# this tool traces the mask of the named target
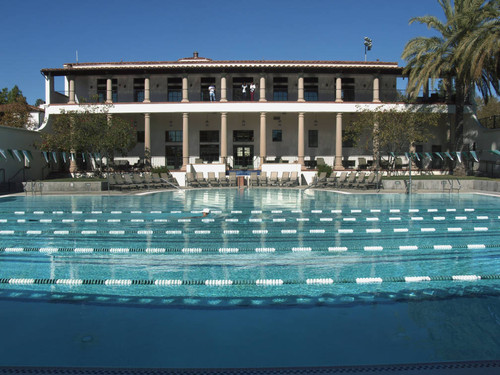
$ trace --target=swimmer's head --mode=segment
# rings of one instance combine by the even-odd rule
[[[202,212],[203,216],[207,216],[210,212],[210,209],[206,208],[202,210]]]

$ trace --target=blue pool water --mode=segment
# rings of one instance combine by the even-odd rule
[[[316,366],[499,359],[500,355],[500,197],[479,195],[343,195],[330,192],[269,189],[223,189],[160,193],[143,196],[61,197],[12,197],[0,198],[0,329],[7,334],[0,337],[0,365],[167,367],[217,367]],[[202,208],[211,208],[210,216],[201,217]]]

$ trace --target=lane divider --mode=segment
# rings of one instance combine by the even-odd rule
[[[178,286],[195,285],[217,287],[233,286],[237,285],[258,286],[308,285],[360,284],[404,283],[441,282],[441,281],[462,282],[476,282],[484,280],[500,280],[500,274],[488,274],[486,275],[462,275],[440,276],[414,276],[392,277],[383,278],[379,277],[365,277],[342,279],[336,279],[327,277],[319,278],[310,278],[303,280],[285,280],[278,278],[270,279],[242,280],[220,279],[191,280],[171,279],[69,279],[47,278],[0,278],[0,284],[19,285],[61,285],[70,286],[99,285],[113,287],[128,287],[138,285],[145,286]]]
[[[97,253],[110,253],[114,254],[133,253],[159,254],[168,253],[236,253],[241,252],[248,253],[255,252],[259,253],[280,252],[331,252],[380,251],[385,250],[389,251],[398,250],[406,251],[411,250],[476,250],[495,249],[499,248],[499,244],[467,244],[461,245],[439,244],[422,246],[412,245],[400,245],[396,247],[385,247],[377,245],[369,245],[360,247],[332,246],[313,249],[312,247],[306,246],[292,246],[284,248],[267,247],[247,248],[225,247],[217,248],[186,247],[178,248],[126,248],[110,247],[112,248],[68,247],[0,247],[0,253],[35,253],[37,252],[46,254],[61,253],[78,253],[82,254]]]

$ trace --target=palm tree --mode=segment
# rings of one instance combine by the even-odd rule
[[[486,100],[491,93],[491,86],[498,94],[498,68],[499,64],[498,33],[499,0],[438,0],[446,18],[445,23],[434,16],[413,17],[409,23],[418,22],[436,31],[439,35],[434,37],[419,37],[411,39],[406,45],[401,57],[407,61],[407,65],[404,71],[409,77],[407,92],[410,97],[415,98],[421,89],[427,85],[430,80],[443,79],[450,93],[451,83],[454,82],[456,93],[455,106],[456,110],[450,150],[462,151],[464,147],[463,138],[464,107],[469,104],[469,97],[476,85]]]

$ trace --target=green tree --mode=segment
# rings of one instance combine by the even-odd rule
[[[364,141],[364,146],[373,152],[374,167],[379,168],[380,155],[394,153],[399,154],[412,151],[415,144],[425,142],[431,138],[433,134],[433,128],[438,125],[443,116],[442,114],[434,112],[430,109],[421,105],[412,105],[408,104],[405,109],[389,108],[380,105],[375,111],[367,108],[363,109],[358,112],[355,119],[345,131],[345,139],[350,139],[355,140],[358,145],[361,141],[360,134],[370,134]]]
[[[498,4],[500,0],[438,0],[447,21],[443,22],[434,16],[415,17],[410,20],[410,24],[418,22],[437,32],[438,36],[413,38],[406,45],[401,57],[408,62],[404,72],[409,78],[407,90],[410,97],[415,98],[424,85],[428,84],[429,80],[444,79],[447,91],[451,92],[452,83],[454,83],[456,109],[450,149],[457,151],[463,151],[464,147],[463,138],[464,114],[465,106],[469,104],[469,98],[473,93],[476,86],[487,101],[492,88],[498,93],[498,50],[492,51],[495,45],[486,34],[491,32],[495,25],[494,18],[498,24],[499,10]],[[482,60],[473,50],[472,41],[483,41],[483,52],[489,51],[487,57]],[[476,68],[468,67],[473,62],[481,64],[479,77]]]
[[[109,160],[113,158],[116,153],[124,155],[136,145],[136,133],[132,124],[118,116],[109,114],[109,106],[81,105],[79,109],[74,111],[61,111],[61,114],[57,115],[52,126],[52,132],[43,134],[40,149],[47,151],[82,152],[88,152],[101,155],[101,161],[104,156]]]

